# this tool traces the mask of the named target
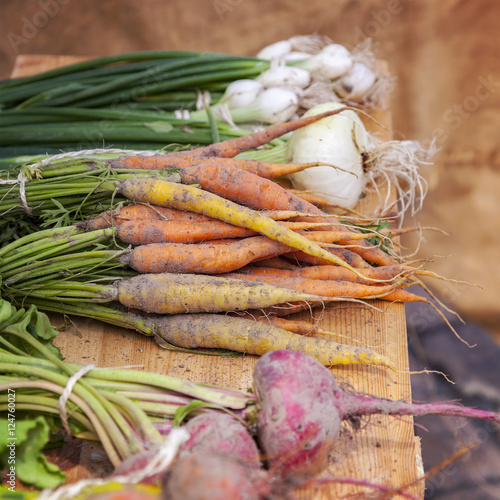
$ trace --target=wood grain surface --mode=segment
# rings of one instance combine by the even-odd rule
[[[73,317],[69,319],[51,313],[53,324],[62,329],[55,342],[61,349],[68,362],[110,367],[134,366],[138,369],[167,374],[189,380],[217,384],[246,390],[251,388],[253,367],[257,358],[253,356],[226,357],[168,351],[161,348],[151,339],[134,332],[92,320]],[[424,484],[420,479],[423,473],[419,443],[414,434],[413,419],[409,417],[399,419],[383,416],[374,416],[359,430],[355,431],[347,427],[330,459],[330,465],[322,476],[334,478],[349,478],[368,481],[396,489],[403,487],[405,492],[423,499]],[[382,301],[371,301],[374,307],[348,302],[329,305],[323,310],[314,312],[314,319],[326,330],[344,335],[351,339],[333,339],[341,342],[367,346],[390,358],[401,372],[408,372],[408,354],[404,308],[402,304],[389,304]],[[344,366],[330,369],[340,381],[351,385],[353,389],[392,399],[411,399],[410,379],[408,374],[398,374],[381,367]],[[297,497],[302,499],[367,498],[376,491],[335,481],[325,486],[317,487],[312,485],[297,492]],[[17,58],[12,78],[36,73],[83,59],[69,56],[38,56],[22,55]],[[69,482],[106,472],[106,466],[93,463],[92,446],[84,444],[81,450],[79,463],[65,471]],[[390,139],[391,133],[391,112],[378,112],[374,116],[380,126],[368,119],[367,126],[373,132],[377,132],[382,139]],[[368,197],[356,208],[366,213],[377,201]],[[297,317],[311,320],[310,313],[300,313]],[[395,492],[383,498],[403,498]]]

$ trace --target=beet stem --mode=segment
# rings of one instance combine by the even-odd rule
[[[485,420],[492,421],[500,423],[500,413],[465,407],[456,404],[436,402],[434,403],[414,404],[399,400],[395,401],[387,399],[371,397],[347,393],[340,393],[338,407],[341,415],[344,420],[373,414],[377,414],[418,416],[431,415],[452,416]]]

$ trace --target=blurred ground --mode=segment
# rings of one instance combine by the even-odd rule
[[[413,366],[428,365],[429,359],[421,360],[432,352],[432,365],[451,369],[460,363],[461,393],[455,393],[451,386],[433,377],[415,377],[415,399],[427,399],[430,394],[438,399],[463,398],[464,403],[498,405],[498,346],[491,338],[500,339],[500,267],[497,260],[500,243],[500,220],[498,216],[500,189],[500,149],[498,141],[500,97],[500,40],[498,36],[500,2],[493,0],[349,0],[296,2],[289,0],[258,2],[247,0],[144,0],[138,3],[127,0],[0,0],[0,78],[8,78],[17,54],[102,55],[130,51],[160,49],[203,50],[252,55],[267,44],[299,34],[319,33],[351,48],[368,37],[372,39],[377,57],[388,61],[391,73],[396,77],[396,89],[392,96],[392,104],[395,138],[420,140],[426,146],[434,138],[439,149],[432,166],[424,171],[431,187],[423,208],[413,222],[422,226],[433,226],[449,232],[449,236],[427,230],[416,254],[418,258],[433,258],[427,266],[444,276],[480,285],[474,287],[433,280],[432,287],[439,297],[459,312],[468,321],[467,334],[479,347],[468,350],[426,312],[408,309],[409,334],[417,332],[412,343]],[[453,499],[465,498],[482,499],[500,498],[498,431],[461,428],[464,443],[473,436],[490,435],[484,444],[453,470],[436,475],[428,484],[428,498]],[[432,433],[422,432],[425,465],[430,467],[449,454],[457,440],[441,421],[425,421]],[[444,356],[455,349],[460,362],[442,365]],[[409,254],[417,248],[417,237],[404,239]]]
[[[412,375],[412,394],[414,401],[436,402],[459,401],[463,405],[489,411],[500,411],[500,371],[498,367],[500,347],[485,329],[473,322],[463,324],[455,315],[447,314],[447,318],[460,337],[475,347],[471,348],[456,338],[450,329],[438,315],[423,304],[413,303],[406,306],[411,371],[427,369],[445,373],[454,383],[449,382],[439,374]],[[494,500],[500,498],[500,427],[498,423],[468,420],[446,417],[428,416],[415,418],[416,433],[421,439],[423,463],[427,472],[442,465],[456,452],[465,447],[475,445],[472,449],[459,458],[433,473],[426,481],[426,499],[443,500]]]

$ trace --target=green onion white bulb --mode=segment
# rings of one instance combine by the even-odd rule
[[[255,79],[259,82],[266,88],[275,87],[286,87],[300,89],[306,88],[311,82],[311,74],[305,69],[297,67],[281,65],[276,65],[265,71]]]
[[[252,79],[242,79],[231,82],[226,89],[219,103],[222,104],[226,104],[230,109],[239,108],[251,104],[264,89],[264,87],[260,81]]]
[[[353,59],[351,53],[343,46],[339,44],[329,44],[316,54],[310,57],[302,63],[299,66],[311,72],[314,76],[332,80],[336,79],[346,74],[353,64]]]
[[[345,99],[356,102],[362,102],[364,97],[375,84],[377,77],[376,73],[374,72],[364,64],[360,62],[355,62],[345,75],[342,76],[335,88],[339,96]]]

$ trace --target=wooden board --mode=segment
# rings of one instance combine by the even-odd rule
[[[144,370],[167,374],[185,379],[216,384],[245,390],[251,388],[253,367],[257,358],[252,356],[233,358],[167,351],[157,346],[153,340],[131,331],[87,319],[71,318],[70,327],[56,337],[56,343],[61,349],[68,362],[110,367],[138,365]],[[370,481],[388,487],[396,488],[416,482],[404,491],[423,499],[424,482],[418,480],[423,474],[419,442],[414,435],[413,419],[408,417],[396,420],[387,416],[371,417],[368,425],[357,431],[347,429],[331,457],[329,468],[323,476]],[[327,306],[325,310],[315,312],[315,318],[322,328],[346,336],[374,349],[391,359],[401,371],[408,371],[408,355],[404,308],[402,304],[388,304],[381,301],[374,301],[375,308],[347,302]],[[408,375],[394,373],[385,368],[348,366],[332,368],[332,372],[342,381],[348,383],[357,390],[392,399],[411,399],[410,379]],[[12,77],[29,75],[81,60],[71,56],[25,56],[17,57]],[[335,482],[319,488],[313,486],[297,491],[298,499],[352,498],[374,492],[364,488]],[[92,463],[91,445],[83,445],[78,465],[66,470],[69,482],[98,474],[100,468]],[[368,128],[387,141],[391,136],[391,112],[378,112],[373,116],[382,126],[367,121]],[[67,321],[59,315],[51,315],[54,325],[68,327]],[[364,212],[377,201],[366,198],[358,209]],[[354,340],[342,339],[342,343],[354,343]],[[395,493],[393,498],[403,498]],[[301,317],[311,317],[303,313]]]

